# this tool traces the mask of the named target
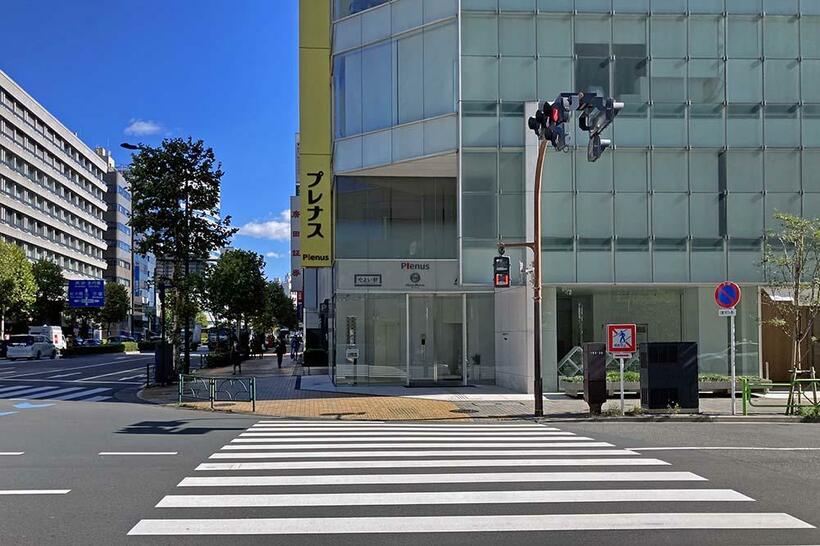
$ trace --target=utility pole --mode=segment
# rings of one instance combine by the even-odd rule
[[[190,179],[186,176],[185,187],[185,211],[184,264],[185,279],[184,284],[185,289],[184,298],[184,311],[183,315],[184,325],[184,362],[183,367],[186,374],[190,373],[190,347],[191,343],[189,339],[190,331],[190,319],[189,315],[190,295],[189,285],[190,265],[190,225],[191,215],[189,194],[190,196]]]
[[[567,133],[565,124],[569,119],[571,110],[578,110],[582,112],[579,118],[579,128],[590,133],[588,149],[588,161],[593,162],[611,145],[610,140],[600,139],[600,134],[611,122],[624,105],[610,98],[605,99],[594,92],[586,93],[561,93],[552,104],[545,101],[527,123],[529,128],[536,134],[539,143],[534,185],[533,239],[529,242],[505,244],[499,240],[498,246],[499,254],[503,256],[505,247],[526,247],[533,251],[533,305],[534,351],[533,372],[534,416],[543,417],[542,346],[542,256],[541,201],[542,175],[548,142],[558,151],[569,151],[571,144],[571,135]]]

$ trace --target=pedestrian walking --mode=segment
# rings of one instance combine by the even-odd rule
[[[276,347],[276,351],[278,367],[282,368],[283,356],[286,351],[286,346],[284,338],[280,338],[277,343]]]
[[[296,360],[300,347],[300,340],[298,336],[294,335],[291,341],[291,361]]]

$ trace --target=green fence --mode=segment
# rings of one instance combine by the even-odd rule
[[[755,407],[778,408],[784,408],[786,415],[797,415],[801,408],[812,408],[820,410],[820,398],[817,393],[820,389],[820,379],[795,379],[789,382],[777,383],[762,381],[751,380],[747,378],[741,378],[742,398],[742,407],[743,415],[748,415],[749,409]],[[788,395],[785,404],[759,403],[754,401],[759,399],[752,397],[752,390],[762,388],[767,392],[780,388],[787,389]]]

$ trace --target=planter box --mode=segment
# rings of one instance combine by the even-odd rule
[[[583,396],[583,382],[571,382],[560,380],[559,385],[559,389],[564,391],[565,394],[570,397],[579,398]],[[620,394],[620,381],[613,382],[607,381],[606,385],[608,396],[612,397]],[[624,388],[625,392],[640,392],[640,383],[636,382],[624,381]]]

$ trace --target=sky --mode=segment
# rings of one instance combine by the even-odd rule
[[[102,146],[111,149],[118,164],[129,163],[129,152],[119,147],[121,141],[154,145],[169,137],[194,137],[212,147],[223,168],[222,210],[240,230],[232,245],[254,251],[265,256],[267,276],[282,277],[290,270],[289,196],[293,193],[295,174],[294,141],[298,126],[298,0],[1,0],[0,68],[92,148]]]

